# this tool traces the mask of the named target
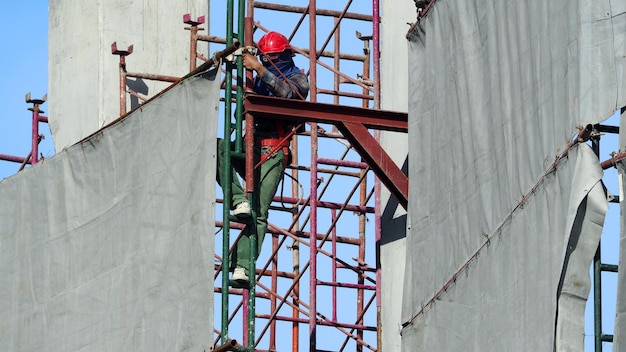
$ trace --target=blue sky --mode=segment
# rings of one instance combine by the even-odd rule
[[[48,1],[42,0],[0,2],[0,34],[4,50],[0,67],[0,132],[0,154],[24,157],[31,151],[31,112],[26,109],[31,106],[24,101],[26,93],[31,93],[33,98],[41,98],[48,92],[47,59],[48,43],[47,39],[48,9]],[[603,236],[603,262],[617,264],[617,247],[619,232],[619,207],[611,204]],[[615,274],[605,274],[603,290],[607,309],[603,312],[605,333],[613,333],[613,327],[615,292]],[[39,123],[40,132],[45,136],[38,149],[45,158],[55,154],[52,138],[47,124]],[[585,351],[593,351],[593,342],[592,313],[588,310],[586,316]],[[0,179],[16,174],[20,164],[0,160]],[[609,191],[618,195],[616,172],[612,169],[607,171],[605,178]],[[606,136],[608,140],[600,156],[601,160],[607,160],[611,151],[618,150],[615,138]],[[618,124],[618,119],[614,116],[607,124]],[[41,107],[48,116],[47,102]],[[610,351],[610,344],[605,344],[604,350]]]
[[[25,103],[25,94],[31,91],[32,99],[41,99],[47,92],[48,78],[47,56],[48,48],[47,43],[48,1],[42,0],[32,1],[0,1],[0,34],[4,49],[0,71],[0,107],[0,154],[11,155],[26,157],[31,149],[31,112],[26,109],[32,105]],[[45,136],[39,147],[39,152],[45,156],[50,156],[54,154],[52,138],[46,123],[40,123],[40,130]],[[0,179],[14,174],[19,168],[20,164],[12,162],[0,161]],[[41,106],[48,116],[47,102]]]

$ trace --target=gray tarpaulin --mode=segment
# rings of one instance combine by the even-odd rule
[[[597,159],[585,144],[574,148],[552,171],[551,166],[567,146],[579,125],[599,123],[626,102],[623,86],[625,25],[624,0],[587,1],[438,0],[409,40],[409,165],[410,187],[406,269],[402,321],[402,350],[524,351],[582,350],[585,299],[589,291],[588,270],[601,229],[607,205],[600,184],[602,172]]]
[[[471,235],[457,226],[469,220],[459,213],[459,219],[431,228],[442,241],[417,235],[422,239],[418,245],[409,236],[410,248],[436,263],[427,266],[422,258],[418,267],[413,260],[408,275],[414,280],[411,285],[405,285],[403,351],[434,350],[438,347],[448,351],[551,351],[554,344],[561,351],[582,351],[585,300],[590,288],[588,269],[599,240],[607,204],[600,180],[602,172],[593,153],[587,145],[581,145],[570,152],[570,156],[557,165],[556,171],[549,173],[525,199],[523,204],[490,233],[476,232],[481,242],[446,278],[434,275],[437,270],[456,260],[452,254],[460,252],[460,242],[473,240],[461,238],[463,234]],[[439,257],[427,255],[439,248]],[[440,283],[435,293],[434,284]],[[465,212],[459,208],[455,213]]]
[[[0,183],[0,342],[3,350],[22,351],[201,351],[210,348],[213,337],[213,241],[215,182],[215,136],[219,95],[219,79],[213,71],[182,81],[119,121],[48,159]]]

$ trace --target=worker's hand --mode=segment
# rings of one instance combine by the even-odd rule
[[[242,57],[243,66],[247,69],[253,70],[257,72],[258,74],[262,74],[262,70],[264,70],[263,66],[259,61],[256,56],[250,54],[244,53]]]

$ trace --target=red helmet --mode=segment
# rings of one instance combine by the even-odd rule
[[[272,31],[267,33],[260,39],[258,47],[262,52],[266,54],[275,53],[279,53],[291,48],[289,42],[286,37],[281,34],[277,32]]]

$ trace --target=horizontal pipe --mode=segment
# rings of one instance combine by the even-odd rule
[[[30,164],[30,153],[28,157],[29,158],[18,157],[20,156],[14,156],[10,155],[0,154],[0,160],[2,160],[20,163],[25,163]]]
[[[364,169],[368,168],[368,165],[366,163],[353,161],[336,159],[322,158],[318,158],[317,160],[319,164],[331,165],[340,166],[350,167]]]
[[[369,285],[353,284],[337,282],[333,282],[323,281],[318,280],[317,283],[319,285],[334,287],[347,288],[359,289],[375,291],[376,290],[376,286]]]
[[[341,170],[337,170],[322,168],[318,168],[318,174],[322,173],[323,174],[339,175],[352,177],[359,178],[362,176],[359,172],[353,172]],[[289,169],[292,169],[304,171],[311,171],[311,167],[303,166],[290,166]]]
[[[618,271],[618,265],[613,264],[609,264],[601,263],[600,266],[600,270],[608,272],[612,272],[617,273]]]
[[[377,331],[376,327],[357,324],[352,324],[336,322],[322,320],[318,320],[316,324],[320,325],[338,327],[361,330],[373,331]],[[288,316],[283,316],[277,315],[273,316],[268,314],[256,314],[256,317],[264,319],[270,319],[273,317],[277,320],[295,322],[302,323],[304,324],[309,322],[309,319],[300,318],[296,318]]]
[[[341,17],[345,19],[349,19],[366,21],[370,22],[373,20],[373,16],[364,14],[346,12],[345,14],[341,11],[319,9],[315,9],[315,14],[320,16],[335,17]],[[308,12],[308,7],[303,7],[283,5],[266,3],[254,1],[254,6],[255,8],[280,11],[296,13],[304,13]]]
[[[358,269],[359,270],[363,272],[372,272],[372,273],[376,272],[376,268],[375,268],[368,266],[359,266]],[[356,266],[346,265],[339,263],[337,266],[338,269],[344,268],[345,269],[354,269],[358,268]],[[352,259],[356,261],[356,258],[352,258]]]
[[[626,158],[626,152],[625,152],[617,154],[617,153],[612,156],[612,158],[601,162],[601,166],[603,170],[605,170],[616,166],[618,162]]]
[[[616,167],[617,163],[626,157],[626,153],[619,153],[621,154],[617,154],[610,159],[604,160],[606,161],[601,162],[601,166],[603,170],[604,170],[608,169],[612,167]]]
[[[351,54],[337,53],[329,51],[322,51],[316,53],[317,57],[335,58],[336,54],[341,59],[350,61],[363,62],[367,59],[365,55]],[[204,35],[199,35],[197,40],[202,40],[208,42],[222,44],[226,44],[226,39],[221,37],[212,36]],[[300,51],[304,53],[309,54],[309,49],[305,48],[296,48]]]
[[[600,339],[605,342],[613,342],[614,340],[614,335],[610,334],[601,334],[601,335]]]
[[[337,236],[337,243],[356,245],[360,244],[361,241],[358,239],[342,236]],[[310,232],[296,231],[291,235],[301,238],[309,238]],[[245,225],[238,223],[230,222],[228,226],[232,229],[236,229],[243,230],[245,227]],[[271,234],[277,234],[279,235],[284,233],[276,230],[269,226],[267,232]],[[218,228],[222,228],[225,224],[221,221],[215,221],[215,226]],[[323,234],[318,234],[318,240],[323,240],[327,237]]]
[[[364,55],[351,54],[337,53],[329,51],[316,51],[316,57],[338,58],[344,60],[360,62],[364,62],[366,60],[366,56]],[[301,52],[307,54],[305,55],[310,55],[310,50],[306,48],[296,48]]]
[[[207,35],[198,34],[197,36],[197,40],[213,43],[224,44],[226,44],[226,39],[222,37],[213,36]]]
[[[126,75],[128,77],[139,78],[153,80],[169,82],[175,83],[181,80],[181,78],[179,77],[155,74],[145,73],[139,73],[127,72]]]
[[[291,279],[295,278],[293,272],[289,272],[277,270],[276,272],[278,276],[285,278]],[[256,269],[256,276],[271,276],[272,274],[272,270],[267,270],[263,271],[260,269]],[[214,269],[217,270],[221,267],[221,265],[215,264],[214,265]]]
[[[337,132],[318,131],[318,138],[326,138],[341,139],[345,140],[345,137],[341,134]],[[309,136],[311,135],[311,131],[304,131],[304,132],[297,134],[300,135],[305,136]],[[319,129],[319,124],[318,127]]]
[[[353,205],[349,205],[332,202],[322,201],[318,201],[317,204],[318,207],[333,209],[344,209],[348,211],[360,212],[373,213],[374,211],[374,207],[361,206]],[[287,197],[283,196],[284,197],[274,197],[274,200],[280,202],[294,204],[301,203],[303,200],[291,197]]]
[[[615,126],[598,124],[593,127],[599,132],[602,133],[606,133],[619,134],[620,129],[619,126]]]
[[[360,244],[361,241],[358,239],[342,236],[338,236],[337,235],[336,240],[337,243],[346,244],[356,245]],[[310,232],[298,231],[292,234],[296,236],[299,238],[309,238],[310,236]],[[327,239],[326,235],[324,234],[318,233],[317,236],[317,240],[319,241]]]
[[[237,344],[237,341],[233,339],[233,340],[228,341],[228,343],[218,346],[216,346],[213,350],[213,352],[223,352],[235,350],[234,349]]]
[[[318,94],[323,94],[335,96],[339,96],[352,98],[361,99],[373,100],[374,96],[366,94],[352,93],[333,90],[323,89],[318,89]]]
[[[344,208],[345,210],[355,212],[374,213],[374,207],[353,205],[347,205],[339,203],[324,201],[318,201],[317,203],[318,207],[332,209],[340,209]],[[284,197],[275,196],[273,200],[280,203],[295,204],[300,204],[304,201],[298,198],[290,197],[282,196]],[[223,203],[223,199],[217,199],[217,203]]]

